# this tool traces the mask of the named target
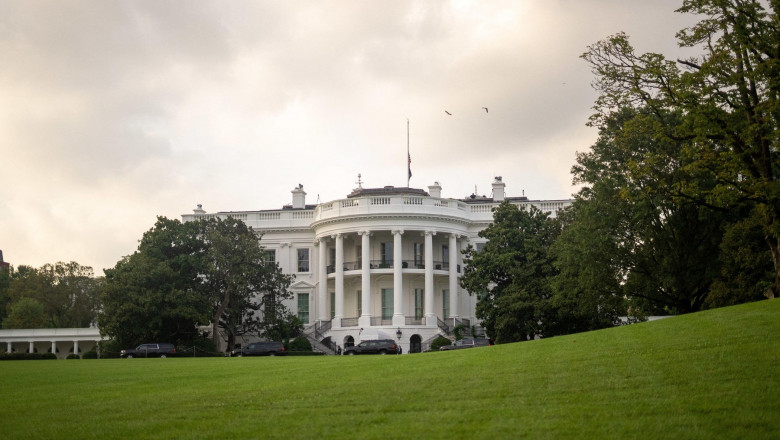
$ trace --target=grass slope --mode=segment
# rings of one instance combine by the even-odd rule
[[[536,341],[460,351],[397,356],[158,359],[53,361],[10,361],[0,363],[0,438],[382,438],[450,438],[573,438],[756,439],[780,437],[778,374],[780,370],[780,355],[775,338],[779,335],[780,300],[771,300],[636,325]]]

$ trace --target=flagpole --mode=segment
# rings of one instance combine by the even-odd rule
[[[408,168],[407,179],[407,188],[409,187],[410,183],[411,174],[410,163],[411,162],[409,144],[410,144],[409,139],[409,120],[407,117],[407,164]]]

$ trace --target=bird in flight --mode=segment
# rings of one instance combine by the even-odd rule
[[[452,114],[446,110],[445,111],[446,114],[451,116]]]
[[[486,107],[482,107],[482,110],[483,108],[486,112],[487,114],[488,112],[488,108]]]

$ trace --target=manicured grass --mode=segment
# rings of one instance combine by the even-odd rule
[[[0,438],[310,438],[411,439],[516,438],[553,439],[572,438],[755,439],[780,437],[780,352],[778,348],[780,300],[771,300],[643,324],[523,343],[448,352],[395,356],[233,358],[25,361],[0,361],[0,421]]]

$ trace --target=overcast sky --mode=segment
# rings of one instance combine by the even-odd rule
[[[503,175],[508,196],[525,195],[532,199],[566,199],[575,191],[569,174],[577,151],[586,151],[596,138],[596,130],[585,126],[596,94],[589,86],[594,77],[580,56],[590,44],[624,30],[640,52],[652,51],[674,56],[679,53],[674,34],[694,20],[675,12],[681,0],[366,1],[264,1],[248,2],[86,1],[0,1],[0,247],[6,260],[16,266],[72,261],[93,267],[98,274],[135,250],[142,233],[152,227],[158,214],[177,219],[201,203],[207,212],[276,209],[292,201],[290,191],[300,182],[308,194],[307,203],[344,198],[355,186],[359,172],[366,187],[406,186],[407,118],[410,122],[412,187],[424,188],[439,180],[445,197],[462,198],[475,191],[489,196],[492,176]]]

